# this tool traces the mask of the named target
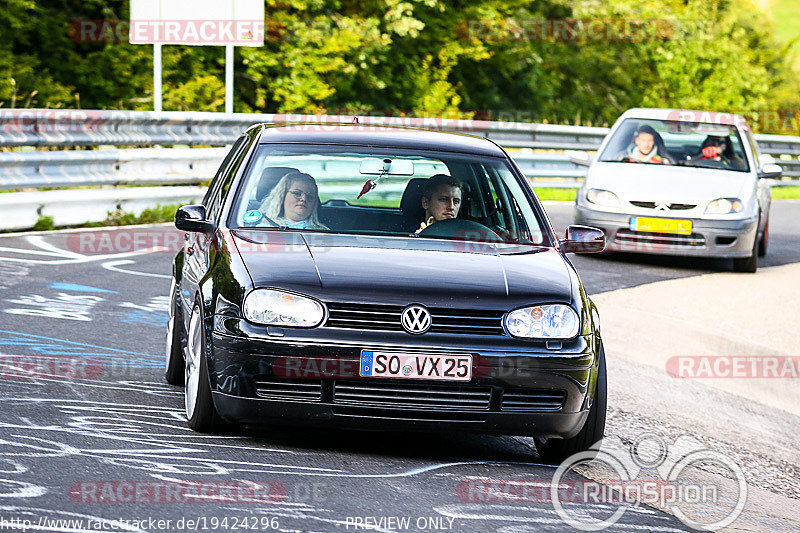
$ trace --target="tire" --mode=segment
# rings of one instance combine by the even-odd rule
[[[752,273],[756,273],[758,266],[758,262],[760,242],[758,235],[758,225],[757,223],[753,246],[750,257],[738,258],[733,258],[733,269],[735,272]]]
[[[206,433],[214,433],[222,431],[226,425],[216,410],[211,393],[206,358],[206,344],[202,312],[200,304],[196,303],[192,311],[187,342],[185,372],[185,408],[189,427],[197,432]]]
[[[765,225],[764,231],[762,237],[759,242],[758,255],[760,257],[764,257],[767,252],[769,237],[769,215],[767,218]]]
[[[166,349],[165,380],[172,385],[183,385],[185,378],[185,365],[183,351],[183,339],[184,335],[182,317],[176,309],[175,288],[175,279],[173,278],[170,292],[169,315],[167,328]]]
[[[583,427],[578,434],[568,439],[542,438],[535,439],[537,450],[542,458],[550,462],[560,462],[574,454],[588,450],[602,439],[604,435],[607,404],[607,390],[606,367],[604,348],[601,344],[595,395],[589,414]]]

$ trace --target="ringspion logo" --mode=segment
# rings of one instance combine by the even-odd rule
[[[573,528],[583,531],[599,531],[614,526],[630,508],[646,505],[669,509],[671,513],[689,527],[700,530],[717,531],[734,523],[744,509],[748,493],[746,479],[740,466],[725,454],[709,448],[692,436],[682,436],[671,443],[653,432],[641,435],[626,447],[618,437],[606,438],[602,448],[599,442],[590,450],[572,455],[559,465],[550,484],[551,502],[557,515]],[[583,468],[603,472],[602,481],[585,480],[581,482],[579,500],[583,505],[572,505],[574,501],[556,496],[566,487],[574,486],[574,480]],[[610,515],[596,516],[586,512],[584,502],[596,503],[613,510]],[[692,472],[699,468],[721,473],[725,481],[721,482],[707,476],[694,476]],[[575,497],[573,491],[565,493]]]

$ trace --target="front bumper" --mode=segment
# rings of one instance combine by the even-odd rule
[[[241,423],[318,425],[357,429],[434,431],[454,429],[485,433],[569,438],[583,427],[592,401],[597,367],[596,344],[590,338],[579,337],[562,353],[548,353],[544,346],[524,352],[517,350],[507,351],[484,347],[447,346],[421,347],[408,343],[388,342],[395,334],[387,334],[382,344],[357,342],[359,332],[315,330],[326,340],[308,341],[309,332],[284,330],[285,337],[252,335],[257,328],[242,321],[217,317],[208,367],[215,407],[223,418]],[[449,382],[430,380],[363,378],[358,375],[361,348],[377,350],[428,353],[469,353],[473,355],[473,378],[468,382]],[[229,329],[249,329],[249,334],[231,335]]]
[[[662,233],[649,233],[633,231],[629,228],[631,216],[643,216],[660,217],[655,213],[646,215],[613,213],[593,210],[576,204],[575,209],[575,223],[602,229],[606,234],[607,245],[606,251],[727,258],[749,257],[752,253],[757,233],[758,218],[731,220],[714,220],[685,217],[684,219],[692,221],[692,235],[677,235]],[[684,218],[677,215],[671,218]]]

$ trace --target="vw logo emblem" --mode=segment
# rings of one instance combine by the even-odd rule
[[[430,313],[423,307],[419,305],[412,305],[404,309],[401,316],[401,322],[404,329],[408,332],[414,334],[421,334],[426,332],[430,327],[432,322]]]

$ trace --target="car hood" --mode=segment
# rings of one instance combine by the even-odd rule
[[[661,201],[669,203],[689,203],[700,204],[719,198],[731,198],[747,196],[752,177],[749,173],[716,169],[693,168],[670,165],[655,165],[623,163],[609,163],[597,162],[590,168],[586,181],[586,188],[608,189],[625,201]]]
[[[533,303],[571,303],[572,288],[568,267],[562,256],[552,248],[474,243],[440,240],[271,231],[249,232],[233,231],[234,240],[255,286],[279,288],[301,292],[326,300],[357,301],[403,305],[414,303],[434,306],[503,307]]]

